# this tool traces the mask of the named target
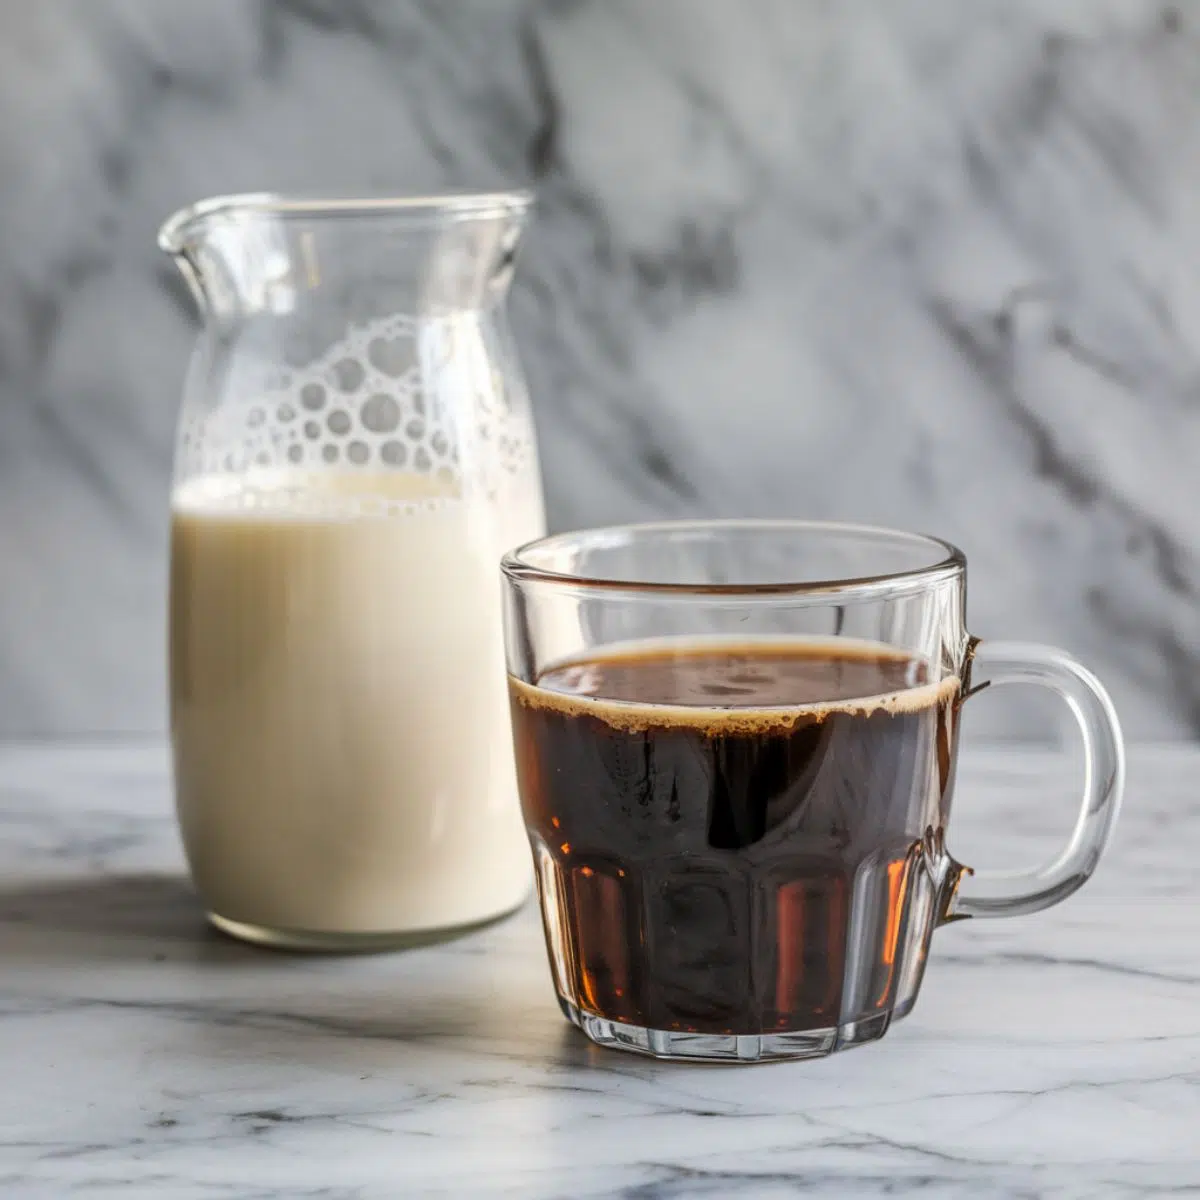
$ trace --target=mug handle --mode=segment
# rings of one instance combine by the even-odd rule
[[[1119,720],[1108,693],[1095,675],[1064,651],[1043,645],[1011,642],[981,642],[973,639],[968,652],[965,700],[987,686],[1030,684],[1045,687],[1061,697],[1077,720],[1083,739],[1084,761],[1083,795],[1079,814],[1067,844],[1056,858],[1033,870],[977,872],[964,868],[955,894],[947,905],[946,920],[964,917],[1003,917],[1033,913],[1057,904],[1081,887],[1091,876],[1110,837],[1120,808],[1125,778],[1125,751]],[[976,677],[981,667],[986,678],[981,684]]]

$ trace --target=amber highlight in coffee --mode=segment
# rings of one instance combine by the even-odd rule
[[[525,821],[533,844],[553,973],[561,999],[586,1014],[650,1029],[707,1034],[752,1034],[823,1030],[904,1009],[915,995],[933,911],[920,847],[940,835],[948,816],[958,679],[934,677],[927,663],[876,643],[834,641],[656,643],[555,666],[531,684],[509,679]]]

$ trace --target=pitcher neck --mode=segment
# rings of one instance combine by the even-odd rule
[[[526,191],[412,197],[327,199],[287,197],[266,193],[214,197],[178,211],[162,225],[158,245],[175,259],[208,319],[245,319],[260,315],[288,315],[321,293],[352,306],[355,297],[372,309],[388,308],[415,313],[479,309],[501,302],[510,282],[517,244],[532,198]]]

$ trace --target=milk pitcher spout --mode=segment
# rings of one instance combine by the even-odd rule
[[[366,305],[414,313],[430,306],[478,309],[502,302],[530,197],[524,192],[358,200],[291,199],[266,193],[218,197],[181,209],[162,225],[158,244],[176,260],[203,311],[217,318],[291,313],[306,304],[329,302],[330,287],[355,290]]]

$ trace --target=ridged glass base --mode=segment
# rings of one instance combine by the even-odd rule
[[[664,1059],[699,1062],[751,1063],[818,1058],[881,1038],[893,1019],[893,1013],[882,1013],[863,1020],[828,1028],[798,1032],[740,1035],[701,1034],[651,1029],[606,1019],[587,1013],[560,997],[559,1002],[565,1016],[598,1045]]]
[[[493,916],[469,923],[438,928],[432,930],[358,933],[354,932],[332,932],[274,928],[233,920],[210,910],[206,914],[211,924],[221,932],[242,941],[269,948],[284,951],[340,954],[373,953],[413,948],[456,939],[505,919],[524,905],[524,898],[520,903]]]

